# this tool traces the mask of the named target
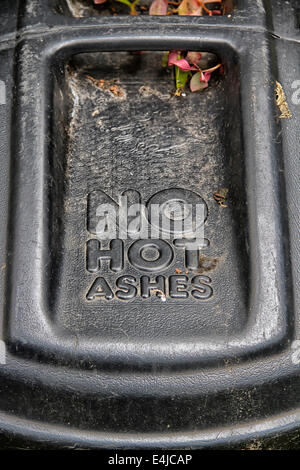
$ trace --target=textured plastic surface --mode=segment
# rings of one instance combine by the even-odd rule
[[[299,396],[299,209],[299,108],[293,96],[299,73],[299,9],[296,1],[239,1],[231,17],[74,17],[66,2],[28,0],[1,4],[0,79],[6,94],[0,105],[1,171],[1,331],[7,348],[6,363],[0,366],[0,428],[4,442],[17,438],[33,445],[76,445],[86,447],[202,447],[227,446],[297,430],[300,423]],[[140,257],[141,247],[153,248],[149,240],[100,242],[95,235],[95,210],[100,202],[115,201],[125,193],[133,202],[162,203],[171,198],[205,205],[205,228],[206,246],[189,257],[181,240],[155,241],[160,257],[157,261]],[[171,76],[160,68],[161,51],[180,49],[212,52],[224,63],[225,75],[213,79],[207,91],[180,99],[170,96]],[[275,81],[282,84],[293,117],[282,120],[275,101]],[[96,85],[95,79],[117,80],[121,91],[117,95]],[[212,194],[225,186],[229,191],[228,208],[217,206]],[[136,50],[150,51],[142,55],[129,54]]]

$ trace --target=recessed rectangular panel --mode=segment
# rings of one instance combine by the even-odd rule
[[[145,54],[115,53],[82,54],[73,57],[67,67],[65,78],[57,81],[54,94],[55,112],[53,123],[53,142],[52,167],[54,184],[51,192],[52,268],[54,274],[50,282],[50,305],[51,317],[58,327],[102,338],[159,341],[169,338],[186,340],[219,335],[226,337],[243,329],[247,319],[248,285],[247,226],[244,181],[244,165],[241,141],[240,100],[238,68],[232,67],[226,77],[216,74],[205,91],[193,94],[188,91],[181,97],[174,96],[174,81],[171,69],[161,66],[162,52]],[[204,210],[204,247],[190,252],[174,233],[157,235],[163,240],[153,240],[152,234],[141,239],[101,240],[96,229],[101,218],[97,210],[102,204],[110,204],[120,210],[120,196],[128,198],[128,204],[141,203],[149,209],[152,203],[166,216],[173,205],[185,203],[194,208],[199,204]],[[149,210],[147,222],[152,229],[155,224]],[[224,203],[220,203],[219,194],[226,195]]]

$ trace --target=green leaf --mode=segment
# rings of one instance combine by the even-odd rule
[[[135,9],[135,7],[139,0],[135,0],[132,2],[131,2],[128,0],[116,0],[120,3],[122,3],[128,6],[129,6],[130,10],[130,14],[133,15],[137,15],[137,13]]]
[[[191,74],[191,72],[187,71],[189,72],[182,71],[179,67],[175,66],[175,77],[176,89],[184,89],[185,86]]]
[[[191,92],[201,91],[208,87],[208,83],[202,80],[201,79],[201,72],[196,72],[198,73],[194,74],[190,82],[190,88]]]

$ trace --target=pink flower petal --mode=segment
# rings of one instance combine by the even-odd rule
[[[94,4],[102,4],[106,2],[108,0],[93,0],[94,2]]]
[[[173,51],[169,53],[168,65],[170,66],[174,65],[178,66],[181,70],[186,71],[196,70],[198,69],[194,66],[191,66],[186,59],[178,59],[178,57],[179,53],[177,51]]]
[[[190,65],[187,61],[186,59],[179,59],[173,64],[177,66],[182,70],[185,71],[189,71],[197,69],[195,67]]]
[[[149,15],[165,15],[167,14],[168,2],[167,0],[154,0],[151,5],[149,11]]]
[[[177,51],[170,51],[168,59],[168,64],[169,66],[174,65],[174,61],[178,60],[178,58],[179,52]]]
[[[205,72],[201,74],[201,81],[208,83],[211,77],[211,72]]]

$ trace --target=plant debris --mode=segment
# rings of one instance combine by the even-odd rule
[[[276,96],[276,103],[280,110],[281,114],[279,117],[281,119],[287,119],[292,117],[292,114],[290,110],[281,84],[277,81],[276,82],[275,90]]]
[[[124,94],[123,92],[118,85],[115,84],[109,87],[109,91],[110,91],[116,96],[122,97]]]
[[[186,51],[170,51],[165,54],[162,62],[163,66],[169,66],[174,68],[174,75],[176,90],[173,94],[178,97],[182,96],[186,96],[185,87],[189,83],[190,92],[202,91],[206,89],[213,72],[218,71],[222,74],[223,67],[221,63],[214,64],[212,67],[206,68],[201,64],[202,52]],[[162,16],[176,14],[180,16],[201,16],[226,15],[232,11],[234,7],[233,0],[183,0],[179,1],[159,0],[152,0],[149,10],[149,15],[154,16]],[[116,0],[117,2],[122,3],[128,6],[130,10],[130,15],[137,15],[147,11],[147,7],[138,5],[139,0]],[[121,96],[119,89],[112,85],[110,91],[117,96]],[[108,0],[91,0],[96,5],[100,7]],[[97,81],[96,85],[103,89],[105,85],[104,81]],[[113,15],[116,15],[116,8],[112,7]],[[135,10],[137,6],[139,11]]]
[[[221,62],[213,66],[214,67],[205,68],[206,59],[203,60],[205,53],[190,51],[191,52],[175,51],[171,51],[164,56],[163,61],[163,66],[168,56],[167,66],[175,66],[175,79],[176,89],[175,96],[184,96],[183,92],[189,79],[190,81],[190,92],[201,91],[208,87],[208,83],[214,71],[219,70],[221,73],[223,68]]]
[[[153,293],[156,294],[157,297],[161,299],[162,302],[166,302],[167,299],[165,293],[160,289],[153,289]]]
[[[147,5],[139,5],[139,0],[115,0],[116,2],[124,4],[128,6],[130,15],[138,15],[148,11],[150,15],[173,15],[175,14],[187,16],[199,16],[228,15],[234,10],[234,0],[178,0],[180,1],[172,0],[153,0],[149,8]],[[107,0],[91,0],[94,4],[96,6],[100,8],[103,4],[107,4]],[[109,7],[113,15],[117,14],[116,9],[112,6]]]
[[[96,86],[101,89],[105,90],[109,90],[114,96],[119,97],[123,97],[124,93],[120,87],[117,83],[117,79],[112,79],[114,80],[109,81],[102,79],[96,79],[90,75],[86,75],[86,79],[87,78]]]
[[[218,263],[218,258],[212,258],[201,255],[200,254],[199,261],[200,267],[197,271],[197,273],[201,274],[205,272],[208,272],[213,270],[217,267]]]
[[[128,6],[130,10],[129,14],[132,15],[138,15],[138,12],[137,12],[135,7],[139,0],[133,0],[131,3],[130,0],[116,0],[117,2],[122,3]],[[107,2],[107,0],[93,0],[94,4],[97,5],[101,5]],[[112,7],[112,11],[114,15],[116,13]]]
[[[227,188],[222,188],[213,194],[213,197],[217,204],[222,207],[225,208],[227,207],[226,198],[227,198],[228,190]]]

